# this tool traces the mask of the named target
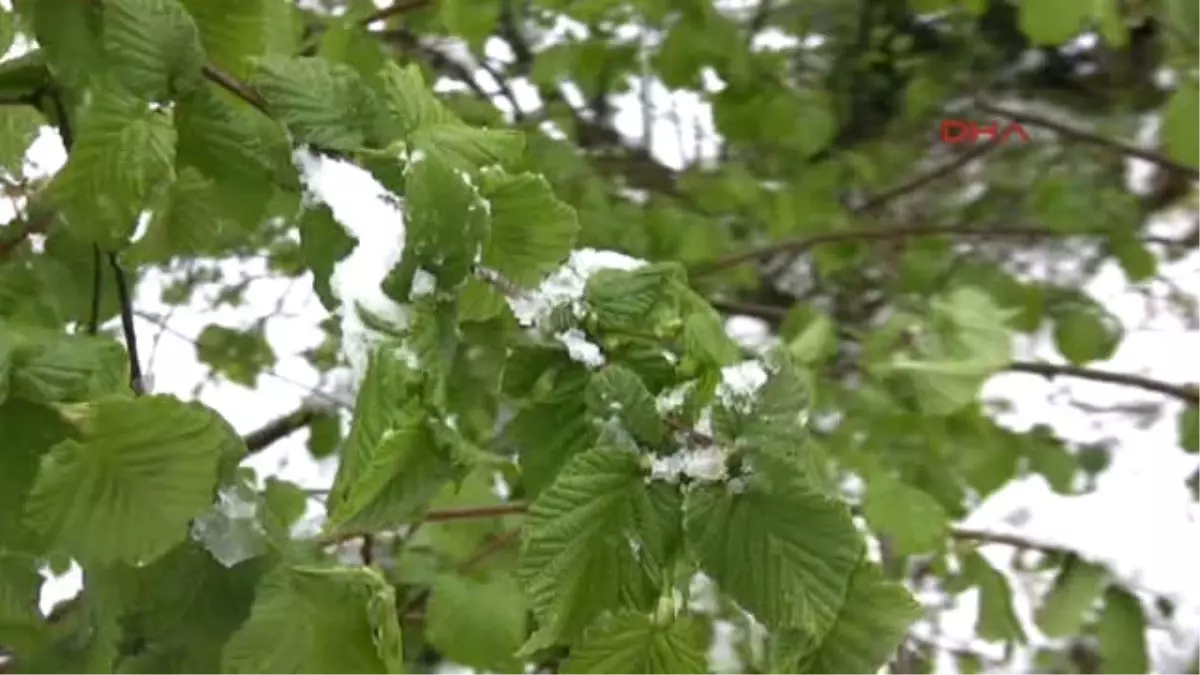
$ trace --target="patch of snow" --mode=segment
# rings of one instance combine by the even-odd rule
[[[647,262],[616,252],[586,248],[573,251],[567,262],[545,279],[535,291],[529,293],[518,294],[508,298],[508,302],[515,316],[523,326],[534,327],[542,325],[556,308],[566,305],[572,306],[579,313],[583,312],[582,301],[587,282],[593,275],[602,270],[616,270],[631,271],[645,266]]]
[[[690,381],[673,388],[665,391],[658,396],[656,400],[656,406],[657,410],[660,415],[666,415],[674,412],[682,407],[686,400],[687,395],[695,388],[695,381]]]
[[[591,342],[583,331],[577,328],[573,328],[557,333],[555,338],[565,346],[571,359],[592,369],[602,368],[606,362],[605,358],[599,346]]]
[[[697,448],[685,448],[668,456],[656,456],[652,461],[650,479],[671,482],[677,482],[682,476],[698,481],[717,482],[727,478],[727,454],[718,446],[712,444]]]
[[[306,198],[328,205],[334,218],[359,242],[352,252],[335,266],[331,280],[332,291],[342,304],[340,308],[343,346],[357,385],[365,374],[371,348],[384,337],[367,326],[355,308],[360,306],[400,330],[407,326],[409,319],[407,308],[383,294],[381,283],[391,269],[400,261],[404,250],[405,226],[403,200],[382,186],[369,172],[349,162],[321,156],[306,149],[299,149],[292,155],[306,190]],[[422,151],[416,150],[410,161],[420,161]]]
[[[437,280],[432,274],[418,267],[413,276],[409,299],[423,297],[431,294],[436,290]]]
[[[761,361],[751,360],[730,366],[722,368],[722,380],[717,389],[717,393],[723,404],[747,413],[755,395],[767,382],[769,376]]]

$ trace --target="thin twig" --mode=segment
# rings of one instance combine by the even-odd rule
[[[88,328],[88,334],[94,336],[98,334],[102,295],[103,267],[101,249],[96,245],[92,245],[92,264],[93,270],[90,309]]]
[[[142,374],[138,349],[134,319],[133,303],[125,272],[121,267],[116,254],[111,252],[107,254],[109,264],[114,274],[118,300],[120,307],[120,314],[123,334],[127,349],[130,372],[130,385],[135,395],[145,394],[145,384]]]

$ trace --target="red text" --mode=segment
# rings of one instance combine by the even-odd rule
[[[1004,143],[1016,136],[1021,142],[1028,142],[1030,137],[1023,127],[1017,122],[1012,122],[1002,129],[999,123],[992,123],[981,125],[975,121],[947,119],[941,122],[941,142],[954,144],[965,143],[974,143],[981,137],[986,137],[992,143]]]

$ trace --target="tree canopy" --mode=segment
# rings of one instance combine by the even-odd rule
[[[402,0],[382,6],[359,0],[16,0],[0,17],[0,176],[14,216],[0,231],[0,672],[429,672],[445,661],[490,672],[660,673],[755,672],[931,672],[943,656],[965,672],[997,667],[968,650],[941,647],[925,628],[942,609],[925,596],[978,592],[977,636],[1014,650],[1031,642],[1006,573],[979,550],[991,542],[1026,550],[1047,584],[1034,611],[1039,672],[1147,672],[1149,617],[1162,602],[1106,564],[1066,545],[965,528],[958,521],[1018,476],[1040,474],[1061,494],[1079,494],[1108,466],[1109,448],[1068,441],[1041,424],[1022,432],[999,423],[981,388],[999,372],[1094,380],[1150,394],[1177,415],[1179,453],[1198,452],[1197,386],[1108,368],[1126,328],[1084,285],[1096,269],[1117,264],[1130,285],[1149,284],[1198,245],[1197,4],[1186,0],[757,0]],[[151,275],[169,279],[162,301],[184,306],[215,287],[210,306],[242,304],[248,282],[226,273],[226,261],[262,260],[268,277],[301,279],[321,301],[325,341],[304,355],[319,373],[353,371],[351,401],[326,393],[245,436],[208,406],[151,387],[136,337],[134,289]],[[247,329],[212,323],[196,339],[196,357],[219,376],[251,388],[278,360],[260,320]],[[245,459],[303,428],[313,457],[337,459],[334,483],[322,492],[246,468]],[[74,564],[83,569],[83,592],[44,616],[38,607],[41,572]],[[685,98],[712,120],[667,140],[654,92]],[[25,153],[48,126],[69,157],[51,176],[32,171]],[[726,330],[730,316],[755,317],[771,330],[767,345],[748,345]],[[1022,360],[1015,340],[1048,338],[1061,359]],[[1023,132],[951,143],[946,123]],[[1194,325],[1194,299],[1176,291],[1167,305]],[[324,506],[319,533],[300,526],[314,498]],[[1165,213],[1188,222],[1176,232],[1155,225]]]

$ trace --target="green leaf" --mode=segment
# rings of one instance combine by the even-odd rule
[[[428,416],[419,398],[414,397],[415,375],[391,348],[381,347],[373,353],[359,391],[350,432],[327,504],[329,515],[326,530],[393,527],[415,518],[430,502],[453,473],[449,457],[438,448],[426,420]]]
[[[236,228],[236,223],[226,216],[221,206],[222,196],[215,183],[191,167],[182,167],[165,195],[163,204],[156,209],[145,235],[131,246],[126,261],[133,263],[164,263],[176,257],[193,257],[201,255],[217,255]]]
[[[853,571],[864,547],[845,507],[807,487],[798,472],[793,476],[775,475],[770,489],[755,476],[739,491],[723,485],[698,485],[688,492],[685,504],[685,525],[688,541],[700,561],[701,567],[727,593],[770,629],[799,628],[816,636],[829,629],[838,614]]]
[[[237,77],[245,77],[250,71],[249,57],[261,55],[264,51],[266,34],[266,4],[272,0],[180,0],[198,27],[201,41],[210,61],[219,68]]]
[[[8,384],[10,396],[40,403],[76,403],[115,393],[128,392],[127,356],[123,347],[110,339],[97,337],[64,335],[59,333],[39,330],[27,330],[12,334],[10,370]],[[5,327],[0,323],[0,332]]]
[[[423,125],[412,132],[411,143],[415,149],[440,153],[459,167],[464,169],[509,164],[519,159],[524,149],[524,137],[520,132],[506,129],[488,129],[469,126],[460,122]]]
[[[19,176],[23,168],[26,153],[37,136],[45,121],[39,113],[30,107],[22,106],[0,106],[0,169]]]
[[[1012,601],[1013,593],[1007,579],[976,552],[973,551],[962,557],[962,572],[960,578],[953,586],[953,590],[960,591],[973,586],[979,588],[980,600],[976,629],[979,636],[984,639],[1024,642],[1026,637],[1020,621],[1016,616]]]
[[[1117,259],[1130,283],[1138,283],[1154,277],[1158,270],[1158,260],[1154,253],[1140,240],[1132,233],[1120,233],[1109,238],[1108,247],[1113,256]]]
[[[712,367],[725,367],[737,361],[740,355],[737,345],[728,337],[720,317],[710,312],[698,312],[688,316],[684,321],[681,341],[685,355],[699,364]]]
[[[1187,453],[1196,454],[1200,449],[1200,410],[1192,404],[1179,413],[1177,420],[1178,431],[1180,440],[1180,445]]]
[[[935,299],[930,323],[921,327],[915,338],[916,345],[911,354],[895,355],[879,369],[883,372],[898,372],[906,374],[911,381],[923,410],[930,415],[948,415],[975,401],[985,380],[1008,365],[1011,359],[1011,337],[1007,323],[1010,314],[998,307],[989,295],[973,287],[959,287],[943,298]]]
[[[26,651],[32,649],[44,620],[37,610],[39,595],[43,580],[38,571],[37,558],[30,554],[10,552],[0,548],[0,632],[5,636],[6,647],[15,651]]]
[[[1073,365],[1083,365],[1093,361],[1103,361],[1111,358],[1123,337],[1124,331],[1118,319],[1094,302],[1069,303],[1063,310],[1056,312],[1054,330],[1054,340],[1059,352]]]
[[[800,364],[809,364],[817,362],[829,356],[831,352],[836,346],[836,325],[828,315],[822,313],[814,315],[812,319],[787,346],[788,351]]]
[[[1105,593],[1105,604],[1095,629],[1099,647],[1102,673],[1145,673],[1151,671],[1146,633],[1146,618],[1139,600],[1129,592],[1114,586]]]
[[[31,22],[37,42],[45,53],[47,63],[55,74],[55,79],[63,85],[76,90],[84,89],[95,71],[105,64],[104,51],[101,39],[101,15],[102,5],[98,3],[82,3],[71,0],[18,0],[17,6],[22,15],[33,17]]]
[[[438,15],[448,31],[466,41],[476,53],[482,53],[484,42],[497,28],[501,15],[501,5],[494,3],[477,3],[470,0],[450,0],[438,5]]]
[[[519,412],[505,430],[507,441],[518,450],[523,483],[528,494],[533,497],[550,484],[565,462],[577,454],[591,447],[595,440],[597,432],[589,417],[585,396],[586,386],[590,376],[582,366],[569,366],[552,381],[553,392],[535,400]],[[507,384],[515,370],[511,364],[505,378]]]
[[[483,253],[482,264],[503,274],[504,278],[515,284],[528,287],[536,286],[544,276],[559,267],[571,252],[579,227],[574,210],[555,198],[546,179],[539,175],[527,173],[513,176],[497,171],[484,172],[481,191],[490,204],[492,224]]]
[[[1092,18],[1095,6],[1092,0],[1063,0],[1059,2],[1051,0],[1031,0],[1021,3],[1019,9],[1019,28],[1033,42],[1040,45],[1059,45],[1068,41],[1087,28],[1087,22]]]
[[[77,137],[66,165],[56,177],[51,187],[54,197],[61,205],[68,227],[83,238],[110,249],[122,248],[135,231],[139,214],[157,186],[170,183],[174,158],[176,136],[169,116],[151,109],[143,102],[112,88],[93,92],[90,105],[81,111]]]
[[[1172,96],[1163,114],[1163,124],[1161,135],[1166,154],[1173,159],[1189,166],[1195,167],[1200,165],[1200,135],[1194,122],[1200,115],[1200,89],[1195,82],[1184,81]]]
[[[632,612],[620,612],[603,617],[590,627],[579,645],[573,648],[569,658],[561,672],[566,673],[662,674],[675,673],[708,673],[707,651],[711,638],[711,623],[698,615],[685,614],[657,623],[652,617]]]
[[[246,110],[246,106],[233,103],[227,94],[207,85],[179,102],[176,109],[175,120],[178,132],[177,165],[194,167],[216,184],[220,194],[218,205],[222,213],[235,219],[238,224],[247,229],[257,226],[271,196],[272,183],[276,181],[299,187],[283,135],[277,128],[275,139],[262,125],[256,125],[252,116],[259,113]],[[282,176],[276,167],[285,162],[289,176]]]
[[[883,471],[877,471],[870,474],[866,497],[863,506],[863,513],[874,530],[886,537],[898,556],[905,556],[937,550],[945,543],[949,530],[949,517],[942,505],[926,492],[902,481]]]
[[[332,212],[326,204],[320,204],[305,210],[298,223],[302,253],[307,269],[312,273],[314,289],[325,308],[332,311],[340,304],[334,296],[330,283],[335,265],[350,254],[358,243],[357,238],[347,233],[345,228],[333,218]]]
[[[589,407],[593,413],[602,417],[613,417],[621,420],[633,437],[644,443],[654,446],[662,442],[667,434],[667,427],[658,415],[654,399],[640,378],[633,372],[619,365],[609,365],[594,375],[589,382],[586,395]]]
[[[80,427],[80,437],[58,443],[43,460],[38,477],[26,505],[27,523],[45,534],[58,548],[82,560],[106,563],[120,560],[133,564],[153,560],[187,535],[189,520],[201,514],[212,501],[219,459],[233,447],[241,446],[241,440],[213,413],[199,404],[186,404],[166,395],[130,400],[111,399],[78,406],[68,413]]]
[[[135,639],[142,646],[135,655],[128,656],[120,663],[118,672],[220,672],[221,648],[249,616],[255,590],[263,571],[263,559],[250,560],[229,568],[222,566],[197,543],[185,542],[139,573],[130,608],[123,618],[127,639]]]
[[[571,458],[552,484],[530,505],[523,537],[518,575],[526,591],[540,627],[521,651],[525,654],[573,638],[604,611],[625,608],[646,608],[655,594],[644,566],[665,563],[656,556],[652,542],[663,540],[662,523],[643,481],[645,471],[637,454],[625,450],[600,446]]]
[[[367,673],[400,672],[398,645],[400,633],[395,610],[394,589],[376,572],[368,568],[324,568],[304,566],[284,566],[271,573],[258,588],[249,620],[230,639],[222,652],[222,673],[292,673],[325,672]]]
[[[355,71],[348,66],[314,57],[287,58],[275,56],[268,56],[261,59],[251,81],[267,103],[273,115],[287,127],[297,143],[310,143],[322,149],[352,151],[367,147],[377,118],[376,104],[369,90]]]
[[[197,88],[202,83],[202,70],[207,58],[200,40],[199,32],[191,17],[178,0],[106,0],[104,4],[102,41],[110,68],[122,85],[132,93],[145,100],[164,101]]]
[[[7,54],[13,43],[16,33],[16,29],[13,12],[6,10],[0,10],[0,54]]]
[[[479,582],[448,574],[439,577],[434,583],[427,610],[426,635],[430,643],[448,660],[479,670],[495,672],[519,672],[523,667],[515,655],[526,637],[527,610],[520,590],[507,577],[487,582]]]
[[[482,246],[488,223],[487,204],[473,185],[471,178],[455,168],[440,153],[427,153],[413,159],[406,183],[406,242],[405,257],[414,265],[425,268],[437,278],[437,288],[447,290],[455,288],[464,282]],[[401,302],[407,299],[408,286],[396,286],[394,293],[402,293]]]
[[[198,361],[209,366],[232,382],[251,388],[256,386],[259,375],[273,367],[276,362],[275,353],[267,339],[263,325],[247,330],[240,330],[214,324],[210,324],[203,329],[196,339],[196,354]]]
[[[1111,577],[1104,567],[1071,556],[1063,565],[1051,590],[1036,613],[1037,624],[1045,635],[1052,638],[1070,636],[1079,633],[1091,610],[1108,584]]]
[[[832,626],[814,649],[803,657],[799,669],[791,672],[808,673],[875,673],[885,664],[906,636],[910,627],[921,615],[921,608],[904,587],[886,579],[878,566],[863,558],[855,569],[849,583],[844,601]]]
[[[0,448],[0,461],[5,469],[0,474],[0,550],[40,553],[44,550],[41,533],[25,524],[23,517],[27,496],[35,481],[42,456],[70,435],[71,430],[56,411],[48,407],[19,400],[9,400],[0,406],[0,429],[4,430],[5,443]]]
[[[418,128],[456,122],[456,117],[441,104],[426,85],[418,66],[412,65],[402,68],[393,61],[389,61],[382,72],[383,86],[382,94],[385,107],[397,121],[404,136],[409,136]]]

